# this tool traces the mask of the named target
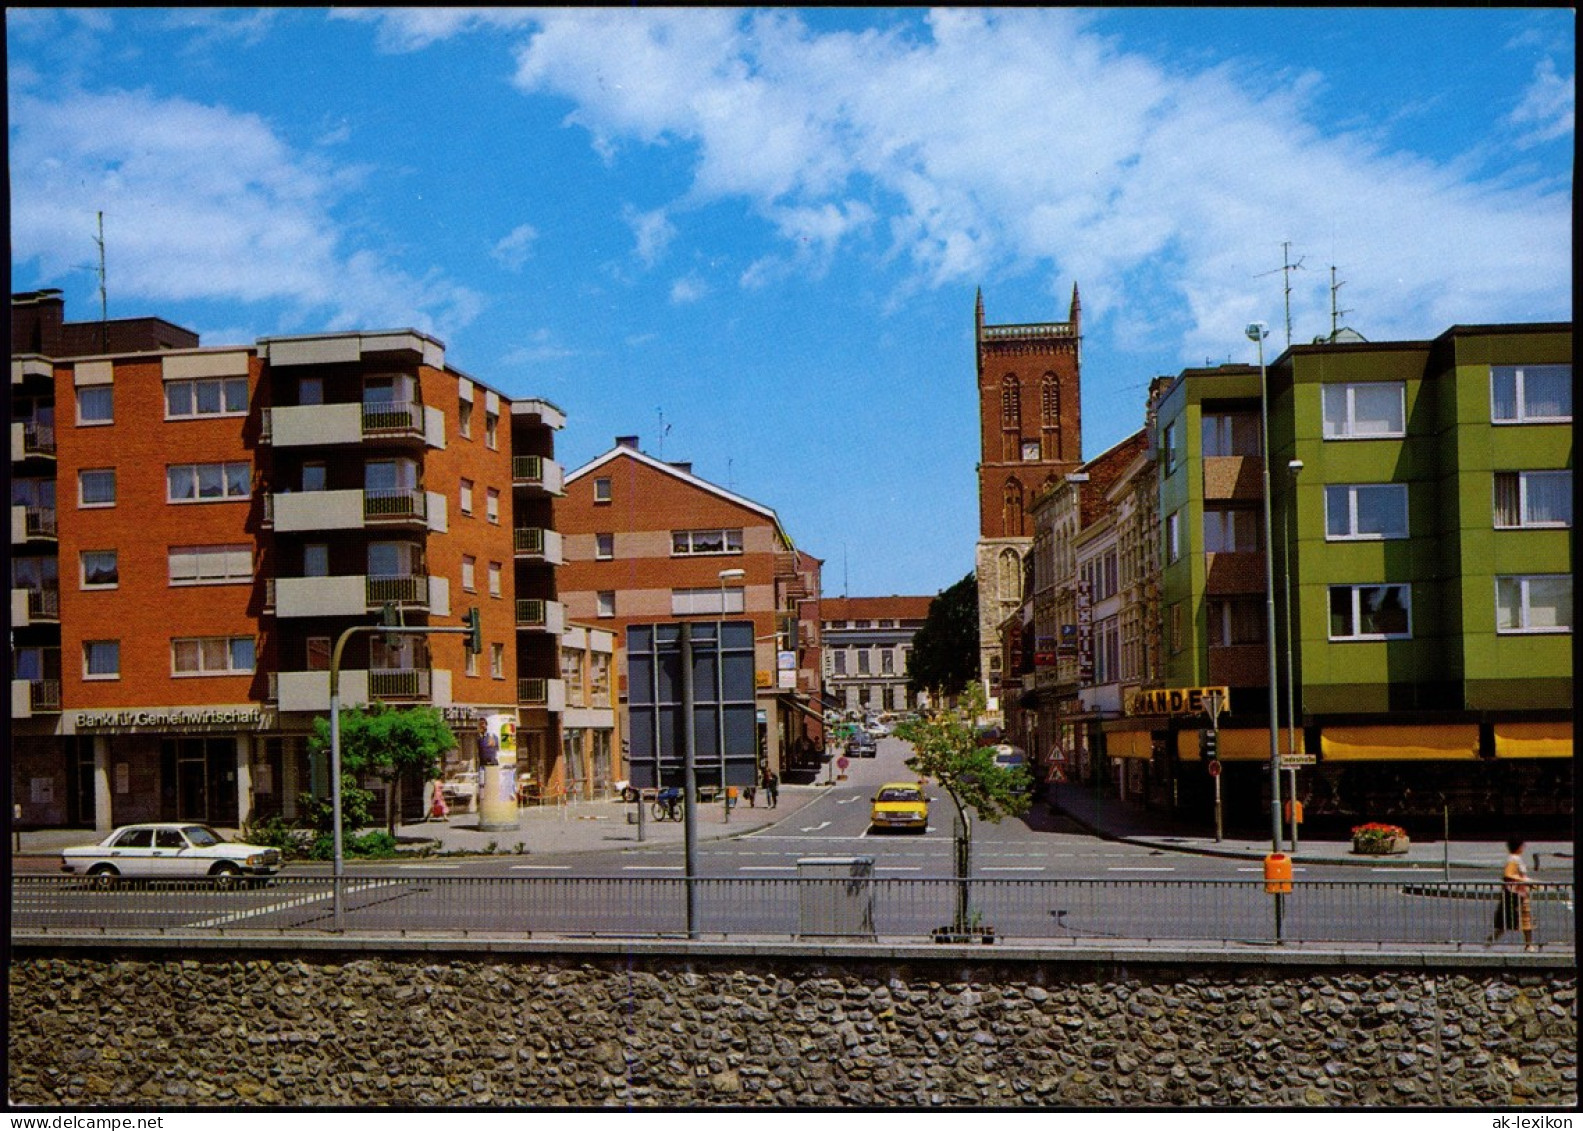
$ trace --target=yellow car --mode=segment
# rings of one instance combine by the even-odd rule
[[[928,799],[921,785],[915,782],[890,782],[880,786],[871,802],[871,828],[875,830],[888,829],[912,829],[921,834],[926,831],[928,824]]]

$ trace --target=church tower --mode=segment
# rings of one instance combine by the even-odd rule
[[[1075,283],[1067,322],[987,325],[981,290],[976,299],[975,334],[981,441],[978,475],[980,527],[975,566],[979,598],[980,675],[993,704],[1001,694],[1000,625],[1021,604],[1025,560],[1032,547],[1032,504],[1036,495],[1081,465],[1080,390],[1080,298]]]

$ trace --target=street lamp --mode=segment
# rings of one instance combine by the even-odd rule
[[[1283,565],[1285,596],[1286,665],[1287,695],[1288,751],[1291,756],[1290,799],[1291,808],[1290,837],[1291,852],[1296,853],[1298,838],[1298,821],[1296,775],[1296,696],[1293,666],[1292,573],[1292,544],[1288,535],[1291,516],[1296,507],[1296,483],[1304,465],[1300,459],[1293,458],[1288,461],[1291,489],[1287,503],[1283,510]]]
[[[716,645],[723,658],[724,652],[724,619],[726,611],[726,581],[743,581],[747,572],[741,568],[729,568],[718,571],[721,600],[720,619],[717,625],[717,640]],[[724,746],[722,741],[721,766],[721,794],[725,824],[730,822],[730,788],[727,781]],[[744,613],[745,611],[745,593],[744,595]]]
[[[1260,389],[1263,496],[1263,525],[1265,557],[1267,622],[1268,690],[1272,853],[1279,853],[1281,845],[1281,760],[1278,738],[1279,688],[1275,648],[1276,626],[1273,562],[1273,530],[1270,469],[1269,402],[1263,342],[1269,332],[1267,322],[1252,322],[1246,326],[1245,335],[1258,346]]]

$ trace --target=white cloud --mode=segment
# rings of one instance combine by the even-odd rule
[[[1183,359],[1222,354],[1250,316],[1268,317],[1280,302],[1280,245],[1341,265],[1356,325],[1372,337],[1436,333],[1452,321],[1522,318],[1569,308],[1571,204],[1567,189],[1507,179],[1472,180],[1473,161],[1440,164],[1384,148],[1377,136],[1322,129],[1308,108],[1324,76],[1245,77],[1241,68],[1167,69],[1090,32],[1087,17],[1068,10],[930,12],[925,34],[904,30],[813,33],[791,12],[564,10],[542,12],[518,53],[517,84],[523,91],[565,97],[601,152],[617,156],[626,145],[688,145],[696,154],[692,186],[672,210],[727,198],[748,200],[791,248],[759,256],[741,280],[757,286],[794,268],[801,249],[817,240],[827,255],[846,249],[859,232],[881,231],[924,286],[975,282],[998,271],[1035,269],[1051,274],[1053,295],[1063,302],[1073,277],[1083,282],[1090,327],[1142,298],[1174,309]],[[1542,68],[1515,119],[1544,138],[1571,128],[1572,82]],[[1318,277],[1293,295],[1297,339],[1328,329],[1328,294]]]
[[[1534,80],[1527,90],[1522,101],[1510,116],[1510,122],[1521,127],[1529,127],[1518,143],[1525,146],[1558,139],[1573,132],[1575,113],[1575,75],[1558,76],[1552,60],[1546,59],[1536,68]]]
[[[671,303],[679,305],[698,301],[708,293],[708,287],[704,280],[695,273],[673,281],[669,297]]]
[[[501,358],[499,364],[503,367],[516,367],[562,360],[578,356],[578,351],[555,342],[553,333],[549,329],[541,328],[532,334],[529,341],[510,350]]]
[[[496,8],[463,8],[412,7],[374,9],[332,8],[328,14],[334,19],[370,22],[378,24],[376,38],[379,49],[393,53],[411,52],[458,35],[484,30],[505,30],[526,26],[533,18],[533,13],[526,9]]]
[[[491,253],[493,258],[511,271],[520,271],[531,254],[533,244],[538,238],[538,231],[529,224],[523,224],[516,228],[494,246]]]
[[[669,219],[664,208],[642,213],[630,206],[625,209],[624,217],[636,237],[635,255],[646,266],[652,267],[661,257],[677,233],[677,229]]]
[[[373,251],[351,247],[338,234],[336,212],[360,174],[290,149],[260,117],[179,99],[163,99],[146,92],[65,93],[56,100],[13,91],[11,110],[12,252],[15,263],[37,262],[42,279],[61,278],[91,259],[94,213],[103,211],[113,293],[153,300],[215,299],[276,304],[301,325],[413,327],[439,333],[465,325],[483,309],[481,296],[433,272],[416,278]]]

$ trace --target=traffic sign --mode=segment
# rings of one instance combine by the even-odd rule
[[[1316,765],[1317,756],[1310,753],[1301,753],[1295,754],[1285,753],[1281,755],[1282,768],[1291,767],[1304,767]]]
[[[1220,776],[1221,770],[1221,762],[1216,759],[1212,759],[1206,762],[1206,770],[1211,777],[1216,777]]]
[[[844,756],[837,758],[837,768],[844,771],[849,767],[849,759]]]

